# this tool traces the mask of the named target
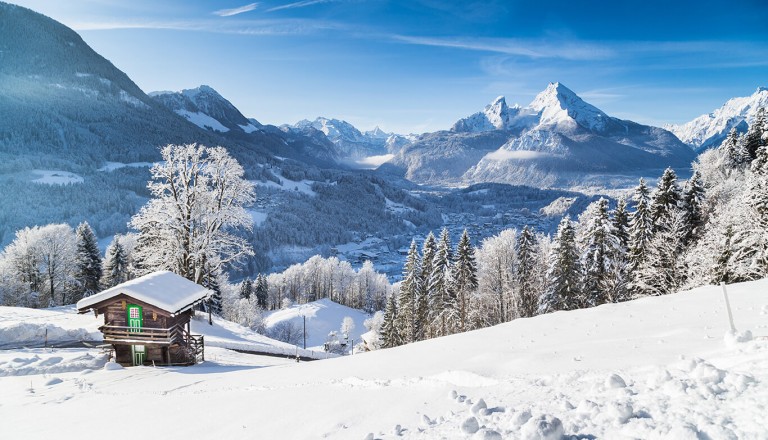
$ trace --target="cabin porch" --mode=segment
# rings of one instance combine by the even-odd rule
[[[196,335],[189,333],[188,329],[181,325],[177,325],[170,328],[130,327],[110,325],[105,325],[99,328],[103,333],[105,343],[113,345],[115,352],[115,361],[125,366],[140,365],[191,365],[204,360],[204,335]]]

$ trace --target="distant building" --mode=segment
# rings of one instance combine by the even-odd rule
[[[213,292],[187,279],[168,271],[159,271],[134,279],[80,300],[77,304],[78,313],[85,313],[93,309],[96,316],[104,315],[104,325],[100,327],[106,344],[114,346],[116,362],[126,366],[150,364],[161,365],[190,365],[204,359],[204,346],[203,335],[191,335],[190,320],[194,313],[193,307],[208,298]]]

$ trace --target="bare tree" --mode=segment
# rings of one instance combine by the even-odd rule
[[[135,256],[144,272],[161,269],[170,270],[197,283],[202,283],[208,274],[218,273],[224,265],[239,262],[246,256],[254,254],[247,241],[233,233],[236,228],[251,229],[253,220],[244,208],[254,201],[254,186],[243,178],[243,168],[221,147],[211,148],[192,144],[187,145],[168,145],[161,150],[163,161],[151,167],[152,179],[147,186],[154,197],[131,219],[130,225],[140,232]]]

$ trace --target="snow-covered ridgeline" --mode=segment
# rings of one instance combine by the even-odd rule
[[[759,86],[752,96],[731,98],[721,107],[707,114],[702,115],[685,124],[669,125],[664,127],[672,132],[681,140],[697,149],[702,149],[718,145],[733,127],[746,132],[746,125],[752,122],[758,109],[762,107],[768,107],[768,88]]]

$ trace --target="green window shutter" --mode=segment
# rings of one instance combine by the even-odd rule
[[[143,311],[141,306],[133,304],[129,304],[126,309],[127,317],[128,327],[131,327],[130,332],[141,332],[140,328],[143,327]]]

